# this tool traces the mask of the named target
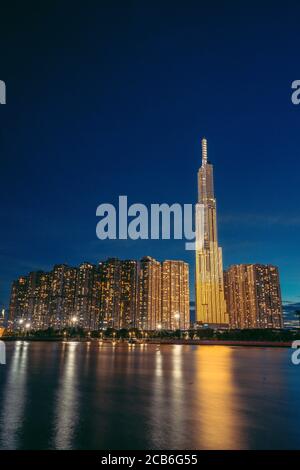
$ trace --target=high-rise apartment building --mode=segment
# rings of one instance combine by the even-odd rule
[[[5,308],[2,308],[0,305],[0,329],[2,328],[3,330],[6,325],[6,315]]]
[[[207,157],[207,143],[206,139],[202,139],[202,164],[198,174],[198,203],[196,207],[196,266],[195,279],[196,301],[196,322],[200,324],[212,326],[225,326],[228,322],[228,317],[226,313],[226,307],[224,295],[222,254],[222,250],[218,245],[217,230],[216,201],[214,193],[213,167]]]
[[[97,266],[86,262],[75,268],[64,264],[55,266],[51,272],[47,273],[40,271],[31,273],[27,276],[23,276],[13,283],[9,313],[10,324],[12,328],[19,329],[21,325],[29,323],[31,329],[46,329],[50,327],[57,329],[73,326],[77,326],[89,330],[94,330],[110,328],[119,329],[139,328],[145,330],[188,328],[189,322],[189,300],[188,265],[181,261],[167,261],[162,264],[153,258],[145,257],[141,261],[129,260],[121,260],[113,258],[100,262]],[[165,295],[162,298],[162,283]]]
[[[225,294],[230,321],[231,328],[281,328],[283,324],[281,294],[278,268],[270,265],[252,264],[232,265],[224,274]]]
[[[74,306],[74,316],[78,325],[86,329],[91,330],[96,329],[97,325],[99,312],[97,306],[97,293],[95,292],[94,285],[96,273],[96,266],[88,262],[84,262],[77,268],[76,283]]]
[[[99,293],[100,301],[100,306],[99,327],[103,329],[110,328],[117,328],[119,324],[121,287],[120,288],[121,280],[121,261],[116,258],[111,258],[106,261],[99,263],[100,279],[100,289]]]
[[[161,301],[161,264],[156,260],[148,256],[140,260],[140,268],[139,281],[138,318],[137,327],[143,330],[156,330],[162,328]]]
[[[101,282],[100,283],[100,328],[105,328],[109,327],[117,329],[125,328],[127,329],[136,327],[138,303],[138,262],[134,260],[120,260],[115,258],[111,258],[106,261],[99,264]]]
[[[120,302],[119,323],[118,328],[125,328],[127,329],[136,327],[138,319],[138,292],[139,286],[138,282],[139,270],[139,263],[134,260],[126,260],[121,262],[120,296]]]
[[[50,305],[51,287],[51,277],[50,273],[38,272],[37,275],[37,284],[36,288],[34,292],[34,299],[33,301],[34,307],[33,311],[28,311],[28,320],[32,320],[32,327],[38,329],[45,329],[50,327],[50,316],[49,314],[50,310],[49,303]]]
[[[12,329],[14,326],[19,320],[24,318],[28,311],[28,277],[24,276],[20,276],[18,280],[14,281],[12,285],[9,310],[9,324]]]
[[[49,279],[49,327],[60,329],[68,320],[68,313],[65,308],[66,302],[68,301],[67,294],[65,290],[65,285],[67,281],[69,268],[65,264],[60,265],[56,265],[50,274]],[[74,305],[74,300],[75,288],[73,294],[73,307]]]
[[[174,330],[178,329],[185,330],[189,328],[190,324],[189,286],[189,268],[188,264],[182,261],[174,261],[167,260],[162,263],[161,284],[161,288],[162,292],[161,296],[162,300],[162,327],[167,330]]]

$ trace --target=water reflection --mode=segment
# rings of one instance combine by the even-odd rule
[[[171,401],[172,412],[170,415],[170,435],[172,448],[176,448],[180,447],[181,435],[178,431],[180,429],[185,429],[185,421],[187,414],[185,408],[181,404],[186,402],[186,400],[188,393],[183,375],[184,355],[184,346],[179,345],[175,345],[172,351],[172,364],[169,394]]]
[[[239,410],[241,406],[234,381],[233,368],[234,357],[236,357],[237,351],[230,347],[214,346],[202,347],[194,349],[196,365],[196,382],[198,406],[195,403],[194,411],[198,416],[199,427],[197,431],[198,443],[197,447],[207,449],[232,449],[245,447],[241,414]]]
[[[27,396],[26,389],[28,351],[29,343],[21,341],[17,341],[15,345],[6,383],[4,390],[3,402],[1,407],[0,432],[0,441],[2,449],[14,449],[18,448],[20,444],[19,433],[21,429]]]
[[[59,386],[57,393],[55,416],[55,428],[54,447],[57,449],[72,449],[72,443],[76,429],[78,418],[78,372],[79,366],[78,362],[79,356],[75,354],[79,344],[75,342],[63,343],[62,358],[64,362],[63,369],[60,379]]]
[[[114,347],[108,344],[67,342],[63,343],[27,343],[20,342],[7,344],[7,366],[0,368],[0,449],[37,448],[84,449],[219,449],[300,448],[300,429],[298,425],[300,413],[300,368],[290,364],[289,350],[279,349],[241,348],[215,346],[162,345],[130,346],[121,343]]]

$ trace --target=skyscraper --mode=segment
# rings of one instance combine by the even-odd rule
[[[167,261],[162,264],[158,261],[150,257],[145,257],[141,261],[131,260],[121,260],[114,258],[99,262],[98,266],[86,262],[77,267],[70,267],[64,264],[57,265],[48,273],[40,271],[30,273],[13,282],[9,312],[9,325],[11,329],[20,330],[26,324],[30,324],[31,330],[41,330],[51,327],[57,330],[68,327],[75,326],[91,331],[108,328],[121,329],[139,328],[145,330],[154,330],[162,328],[171,329],[187,329],[189,322],[189,301],[188,264],[181,261]],[[162,303],[162,282],[164,286],[164,297]]]
[[[202,140],[202,164],[198,174],[198,203],[196,207],[196,271],[195,275],[196,305],[196,322],[200,324],[212,326],[225,326],[228,322],[224,293],[223,274],[222,249],[218,246],[216,208],[216,201],[214,193],[213,168],[207,157],[207,142],[204,137]]]
[[[121,288],[120,289],[121,281],[121,261],[116,258],[110,258],[106,261],[99,263],[100,275],[100,317],[99,327],[104,329],[107,328],[118,328],[119,323]]]
[[[67,320],[67,313],[65,307],[67,299],[66,295],[65,286],[68,275],[69,267],[63,264],[54,266],[54,267],[49,277],[50,283],[49,315],[49,323],[51,327],[56,328],[61,328],[65,324],[65,320]],[[75,283],[74,281],[73,303],[74,305]]]
[[[99,263],[100,273],[100,328],[112,327],[116,329],[127,328],[132,328],[136,326],[138,301],[138,262],[134,260],[120,260],[115,258],[111,258],[104,262]]]
[[[283,327],[281,294],[278,268],[270,265],[250,264],[232,265],[224,274],[225,294],[230,321],[231,328],[279,328]]]
[[[189,328],[190,319],[189,292],[189,268],[188,264],[182,261],[167,260],[162,263],[162,295],[162,328],[169,330],[173,330],[180,329],[185,330]]]
[[[26,318],[28,310],[28,277],[24,276],[20,276],[18,280],[14,281],[12,285],[10,301],[9,312],[9,324],[11,329],[17,328],[18,322]]]
[[[138,283],[139,263],[134,260],[126,260],[121,262],[120,297],[120,306],[119,321],[118,328],[131,328],[136,327],[138,312]]]
[[[96,270],[96,266],[88,262],[83,262],[77,270],[76,287],[74,309],[75,316],[79,326],[91,330],[95,328],[96,320],[96,307],[97,299],[94,287],[94,279]]]
[[[139,311],[137,327],[144,330],[155,330],[162,328],[161,305],[161,264],[156,260],[148,256],[143,258],[140,262],[139,291]]]
[[[33,329],[47,329],[50,325],[50,317],[49,313],[50,307],[50,274],[40,271],[35,272],[31,272],[28,277],[28,316],[27,320],[30,321]]]

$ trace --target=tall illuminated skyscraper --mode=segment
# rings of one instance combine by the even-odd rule
[[[196,321],[200,324],[206,324],[210,326],[225,326],[228,322],[226,311],[226,305],[224,295],[222,250],[218,245],[216,211],[216,201],[214,193],[213,168],[207,157],[207,141],[203,137],[202,142],[202,164],[198,174],[198,203],[196,207],[196,271],[195,275],[196,303]]]

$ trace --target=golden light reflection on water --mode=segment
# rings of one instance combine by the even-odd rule
[[[172,447],[176,448],[180,447],[180,432],[177,432],[185,427],[186,413],[186,409],[182,405],[185,399],[186,394],[184,374],[184,350],[182,345],[173,345],[171,361],[172,367],[172,371],[170,385],[172,393],[169,394],[171,400],[171,404],[173,412],[170,416],[170,436]]]
[[[153,345],[131,347],[126,344],[118,344],[116,348],[109,344],[67,342],[56,345],[45,343],[18,343],[12,345],[8,359],[8,367],[2,370],[5,374],[1,377],[0,448],[33,448],[48,445],[52,448],[63,449],[77,448],[214,449],[280,448],[283,443],[286,447],[299,448],[300,436],[298,428],[299,416],[299,370],[290,365],[288,351],[257,348],[238,348],[223,346]],[[42,404],[41,396],[47,401],[41,414],[39,408]]]
[[[242,418],[240,399],[237,394],[233,367],[237,352],[231,348],[218,346],[217,347],[207,346],[192,348],[179,345],[171,347],[173,349],[157,348],[155,353],[154,372],[154,379],[152,383],[153,403],[150,421],[151,439],[155,447],[182,448],[183,442],[187,448],[215,449],[226,449],[243,448],[245,444],[243,431],[245,423]]]
[[[199,442],[199,447],[206,449],[226,449],[243,448],[245,444],[243,434],[243,424],[237,410],[240,406],[234,382],[233,371],[233,355],[238,353],[231,347],[213,346],[197,347],[194,351],[194,356],[196,363],[196,370],[195,383],[197,390],[197,398],[199,401],[199,407],[195,406],[194,410],[198,417],[197,421],[200,425],[198,430]]]

